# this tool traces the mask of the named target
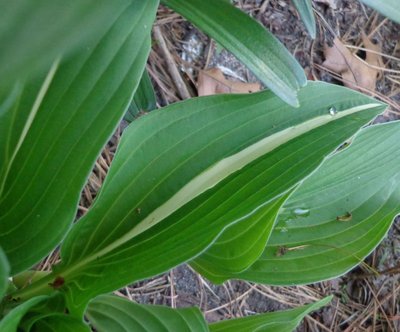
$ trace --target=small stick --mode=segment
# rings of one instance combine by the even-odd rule
[[[173,270],[171,270],[169,276],[170,286],[171,302],[171,306],[172,308],[176,308],[176,302],[175,300],[177,296],[176,296],[174,284],[174,277]]]
[[[169,51],[166,43],[159,26],[155,26],[153,32],[154,30],[154,37],[158,44],[160,49],[164,56],[167,64],[168,70],[175,84],[179,94],[182,99],[187,99],[192,98],[178,70],[175,62],[170,52]]]

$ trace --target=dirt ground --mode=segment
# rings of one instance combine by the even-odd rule
[[[230,281],[218,286],[213,285],[196,273],[187,265],[180,266],[161,276],[126,287],[117,292],[121,295],[142,303],[162,304],[174,307],[199,306],[209,322],[290,308],[313,301],[333,293],[334,299],[329,306],[307,317],[297,331],[400,331],[400,264],[400,219],[398,218],[387,237],[360,267],[337,279],[305,286],[281,287],[272,287],[240,281]],[[295,9],[288,0],[235,0],[236,5],[258,20],[280,39],[304,67],[309,79],[341,84],[341,76],[324,69],[324,44],[332,45],[334,35],[338,37],[362,58],[366,56],[361,47],[361,32],[365,32],[375,42],[381,44],[382,70],[375,90],[366,92],[389,103],[390,107],[377,121],[388,121],[400,118],[400,27],[354,0],[336,0],[336,10],[323,1],[313,1],[318,27],[317,37],[314,41],[309,37]],[[156,40],[148,62],[148,69],[158,96],[158,105],[163,106],[180,100],[184,97],[177,85],[184,83],[186,95],[197,96],[196,84],[199,70],[219,66],[231,79],[254,83],[257,79],[230,54],[179,16],[165,8],[160,7],[156,24],[159,29],[181,77],[182,82],[177,82],[170,73],[170,65],[166,61]],[[83,214],[92,201],[103,180],[120,135],[119,131],[99,160],[82,197],[80,210]]]

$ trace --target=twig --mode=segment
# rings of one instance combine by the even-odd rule
[[[400,265],[398,265],[381,271],[377,271],[378,275],[393,275],[400,274]],[[364,279],[377,276],[376,273],[361,273],[363,274],[358,274],[354,276],[349,276],[349,279]]]
[[[249,289],[244,293],[239,296],[233,300],[220,306],[216,307],[205,312],[205,314],[209,314],[209,313],[223,309],[228,307],[232,305],[233,303],[234,302],[239,300],[245,297],[251,292],[254,290],[254,287],[253,287]]]
[[[169,276],[170,286],[171,302],[171,306],[172,308],[176,308],[176,302],[175,300],[177,296],[176,295],[174,284],[175,281],[174,280],[173,270],[171,270]]]
[[[161,51],[165,58],[167,64],[168,70],[175,84],[179,94],[182,99],[187,99],[192,98],[178,70],[175,62],[170,52],[169,51],[164,38],[162,34],[160,26],[155,26],[153,30],[154,32],[154,37]]]
[[[379,299],[377,295],[372,287],[368,281],[366,281],[366,283],[372,294],[375,300],[374,302],[374,306],[378,305],[388,325],[389,330],[392,331],[393,331],[392,327],[384,309],[382,306],[383,302],[379,301]]]

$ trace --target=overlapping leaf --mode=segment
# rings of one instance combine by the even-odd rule
[[[21,321],[25,315],[31,308],[48,299],[48,296],[39,296],[30,299],[26,301],[7,313],[7,315],[0,320],[0,331],[4,331],[11,332],[17,331],[19,325]]]
[[[374,9],[398,23],[400,23],[400,8],[398,0],[382,0],[378,1],[374,0],[360,0],[363,2]]]
[[[285,203],[278,217],[278,222],[263,254],[249,269],[237,275],[236,277],[276,285],[309,283],[335,277],[344,273],[362,261],[379,243],[387,232],[394,218],[400,212],[400,172],[398,166],[400,162],[400,121],[366,128],[359,133],[349,147],[327,158],[319,168],[298,187]]]
[[[276,203],[276,199],[300,181],[319,165],[323,159],[345,140],[353,135],[362,125],[366,123],[376,114],[378,110],[373,110],[352,114],[308,131],[258,159],[210,190],[209,199],[201,203],[201,208],[205,211],[213,211],[220,201],[231,201],[224,218],[228,219],[234,219],[246,213],[250,216],[231,226],[201,255],[194,260],[191,264],[206,277],[214,282],[221,282],[232,277],[232,273],[241,272],[251,265],[263,252],[275,220],[276,213],[256,218],[263,210],[271,207]],[[253,210],[258,212],[255,215],[249,213]],[[264,202],[270,203],[264,206]]]
[[[88,325],[81,320],[65,314],[51,314],[37,321],[32,327],[30,331],[51,332],[90,332],[91,330]]]
[[[13,274],[31,266],[58,244],[73,220],[82,187],[101,149],[114,130],[123,115],[143,72],[150,46],[150,30],[158,4],[157,0],[144,2],[138,0],[129,1],[130,5],[117,17],[111,16],[112,20],[102,22],[108,30],[99,43],[97,38],[89,39],[75,56],[52,67],[43,82],[35,81],[14,89],[10,99],[7,115],[11,118],[7,123],[13,126],[6,132],[10,139],[0,142],[6,146],[1,148],[2,155],[12,156],[6,171],[2,171],[6,176],[0,201],[0,242],[9,259]]]
[[[223,321],[209,325],[211,332],[229,332],[233,331],[250,332],[258,331],[269,332],[292,332],[300,323],[305,316],[311,312],[317,310],[330,302],[333,297],[327,297],[317,302],[290,310],[278,312],[269,313],[242,318]]]
[[[291,105],[298,105],[297,90],[306,84],[306,78],[302,68],[284,46],[268,31],[257,22],[226,1],[218,0],[211,1],[197,0],[162,0],[163,3],[181,14],[231,52],[241,61],[269,88],[282,99]]]
[[[28,312],[25,313],[18,325],[19,329],[23,331],[47,331],[51,325],[55,325],[57,318],[60,322],[58,326],[60,327],[64,325],[63,321],[68,320],[68,318],[72,318],[71,322],[71,326],[77,326],[77,332],[83,330],[78,328],[78,326],[82,324],[82,320],[78,319],[75,323],[75,318],[70,317],[65,311],[65,300],[61,293],[54,292],[48,296],[44,297],[41,301],[30,307]],[[60,331],[64,331],[65,330],[60,329]],[[54,320],[53,317],[57,317]]]
[[[88,325],[84,323],[82,319],[78,319],[69,315],[64,312],[64,298],[59,294],[54,294],[51,296],[46,296],[46,295],[34,297],[12,309],[0,320],[0,331],[8,332],[25,331],[56,331],[54,332],[62,331],[81,332],[90,331]],[[15,302],[10,304],[15,307]]]
[[[308,31],[313,39],[316,37],[316,25],[311,0],[292,0],[302,19]]]
[[[143,74],[138,87],[136,91],[132,102],[128,109],[127,113],[124,118],[129,122],[133,121],[136,115],[141,111],[150,111],[156,109],[156,98],[154,90],[147,70],[144,70]]]
[[[212,195],[206,195],[214,200],[222,193],[225,193],[225,205],[230,205],[230,207],[223,216],[219,216],[220,219],[225,219],[227,223],[231,220],[237,220],[237,222],[227,228],[223,233],[206,251],[191,263],[198,271],[214,282],[224,281],[223,274],[227,274],[229,276],[233,273],[241,272],[251,265],[261,254],[265,247],[266,242],[271,232],[277,214],[280,207],[287,198],[288,193],[284,194],[280,193],[277,197],[271,198],[265,203],[260,203],[257,205],[255,196],[259,196],[256,191],[250,194],[242,200],[238,199],[243,195],[246,190],[245,185],[241,188],[235,185],[235,181],[226,180],[233,194],[226,198],[226,188],[221,192],[220,185],[217,192],[211,189]],[[204,211],[213,211],[208,208],[216,209],[212,200],[208,199],[203,201],[200,209],[204,209]],[[205,213],[204,213],[204,219],[211,218]],[[233,204],[226,203],[229,201],[236,202],[236,206]],[[271,195],[265,194],[266,199]],[[251,177],[246,179],[250,182]],[[251,211],[246,214],[246,211]]]
[[[56,57],[66,53],[71,56],[80,46],[86,46],[86,42],[93,39],[98,40],[109,29],[111,25],[130,4],[130,0],[118,0],[111,2],[107,0],[73,0],[69,1],[57,0],[41,0],[37,1],[25,0],[12,1],[0,0],[0,7],[0,59],[0,89],[6,86],[11,86],[18,80],[39,70],[49,67]]]
[[[91,325],[99,332],[105,331],[124,332],[132,331],[141,332],[163,331],[168,332],[182,331],[195,332],[208,332],[208,328],[202,314],[198,308],[173,309],[167,307],[151,305],[140,305],[122,298],[110,295],[103,295],[94,299],[89,305],[86,315]]]
[[[86,315],[92,326],[99,332],[106,331],[126,332],[127,331],[149,332],[156,331],[188,331],[192,332],[223,331],[239,331],[248,332],[257,331],[290,332],[295,329],[304,317],[311,312],[317,310],[330,302],[331,296],[317,302],[290,310],[256,315],[248,317],[228,320],[207,325],[201,313],[197,308],[175,309],[158,306],[140,305],[118,297],[109,295],[103,295],[93,300],[89,305]]]
[[[375,114],[385,107],[369,98],[343,88],[320,83],[310,83],[301,94],[303,109],[299,110],[286,105],[270,92],[247,95],[224,95],[195,99],[172,105],[162,110],[152,112],[132,124],[125,133],[105,183],[93,207],[69,234],[62,248],[63,263],[55,271],[52,277],[61,276],[65,282],[63,289],[67,294],[71,310],[83,310],[89,299],[99,294],[113,290],[135,280],[141,279],[160,273],[193,257],[206,248],[221,230],[236,219],[221,218],[234,201],[225,205],[221,203],[208,218],[201,218],[210,211],[196,210],[207,195],[189,203],[182,210],[172,213],[189,201],[228,176],[264,154],[300,135],[324,124],[364,110]],[[328,110],[334,104],[339,112],[333,117]],[[49,279],[34,287],[48,287]],[[24,292],[31,292],[29,288],[19,293],[15,295],[24,298]]]

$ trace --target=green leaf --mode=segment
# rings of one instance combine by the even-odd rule
[[[18,103],[22,93],[22,89],[21,84],[17,84],[9,91],[2,91],[0,88],[0,142],[5,142],[0,144],[0,194],[5,178],[5,173],[11,158],[10,152],[15,148],[17,141],[10,136],[12,131],[17,132],[17,136],[21,134],[22,128],[13,127],[13,120],[16,115],[16,111],[23,109],[18,107]],[[23,115],[18,114],[19,117]],[[7,145],[4,143],[8,141]]]
[[[125,0],[118,0],[111,2],[107,0],[73,0],[69,1],[57,0],[39,0],[35,1],[27,0],[10,1],[6,0],[0,0],[0,51],[0,87],[9,86],[21,78],[46,68],[58,57],[62,54],[71,55],[90,40],[98,40],[129,5],[131,1]]]
[[[54,65],[45,77],[44,81],[24,84],[13,93],[18,97],[11,98],[9,104],[18,106],[12,107],[13,127],[9,134],[16,138],[9,141],[1,141],[1,151],[9,150],[11,157],[6,169],[0,199],[0,242],[9,259],[13,275],[30,267],[44,256],[59,243],[69,228],[74,218],[81,191],[99,153],[115,129],[123,115],[142,74],[150,48],[150,31],[159,1],[146,1],[134,0],[115,22],[103,22],[109,29],[99,42],[93,39],[86,43],[74,57]],[[23,104],[17,101],[21,93],[29,96]]]
[[[0,331],[11,332],[16,332],[19,325],[21,321],[25,315],[31,308],[48,299],[48,296],[39,296],[28,300],[22,303],[16,307],[6,314],[7,315],[0,320]]]
[[[65,283],[62,290],[66,292],[71,310],[83,310],[89,299],[97,295],[114,290],[134,280],[142,279],[165,271],[197,255],[206,248],[227,225],[235,221],[219,217],[228,211],[223,205],[215,211],[219,218],[208,219],[197,213],[198,201],[189,202],[195,197],[266,153],[311,130],[355,113],[370,112],[369,117],[383,110],[385,106],[365,96],[344,88],[322,83],[311,83],[301,92],[302,110],[292,108],[268,91],[249,95],[224,95],[199,98],[175,104],[161,110],[154,111],[132,123],[123,136],[109,173],[92,209],[76,224],[64,242],[61,251],[62,263],[54,272],[51,278],[64,277]],[[21,298],[35,291],[35,287],[47,287],[48,279],[16,294]],[[332,116],[328,110],[333,103],[337,109],[337,114]],[[187,206],[181,211],[176,211],[188,202]]]
[[[291,332],[298,326],[303,318],[311,312],[317,310],[326,305],[332,300],[332,296],[323,299],[317,302],[290,310],[278,312],[274,312],[251,316],[243,318],[228,320],[211,324],[209,326],[211,332],[230,332],[232,331],[249,332],[261,331],[266,332]]]
[[[342,275],[361,262],[380,242],[386,234],[395,217],[400,212],[400,174],[398,166],[400,162],[400,121],[365,128],[356,135],[350,146],[325,159],[319,168],[306,179],[293,193],[285,203],[278,217],[277,223],[263,254],[249,269],[237,275],[238,278],[276,285],[302,284],[320,281]],[[296,209],[309,210],[308,215],[296,216]]]
[[[198,308],[173,309],[167,307],[152,305],[141,305],[116,296],[108,295],[102,295],[91,301],[86,312],[86,316],[93,327],[100,332],[104,331],[123,332],[133,331],[142,332],[164,331],[167,332],[183,331],[198,332],[208,332],[208,328],[202,314]]]
[[[320,126],[314,129],[303,133],[276,149],[264,155],[239,171],[226,179],[209,191],[207,200],[203,200],[199,209],[206,211],[214,211],[223,201],[226,212],[220,218],[234,220],[243,215],[249,215],[239,222],[228,227],[218,239],[201,255],[191,262],[193,267],[215,283],[219,283],[231,278],[235,277],[235,273],[241,272],[250,266],[263,252],[272,227],[275,221],[276,211],[268,215],[263,215],[264,210],[275,206],[275,210],[279,208],[282,202],[276,199],[294,186],[318,166],[322,160],[345,140],[350,137],[376,114],[376,109],[359,113],[355,113]],[[213,214],[211,218],[217,218]],[[252,211],[256,211],[253,215]]]
[[[316,27],[315,18],[313,12],[312,4],[311,0],[292,0],[302,19],[309,33],[314,40],[316,36]]]
[[[19,324],[19,328],[24,331],[42,331],[48,329],[47,324],[41,324],[43,323],[53,316],[57,316],[62,322],[64,316],[66,316],[65,311],[65,300],[61,293],[53,293],[42,301],[34,306],[31,307],[28,312],[24,315]]]
[[[0,322],[0,331],[10,332],[23,331],[56,331],[54,332],[62,331],[81,332],[90,331],[89,327],[84,323],[82,319],[78,319],[69,315],[64,313],[65,307],[65,302],[64,297],[59,293],[57,293],[52,296],[41,296],[33,298],[19,305],[8,313]],[[18,301],[11,303],[15,306]]]
[[[65,314],[51,314],[50,316],[44,317],[36,322],[32,327],[31,331],[50,332],[89,332],[91,331],[90,327],[81,320]]]
[[[232,53],[250,69],[265,85],[286,102],[293,106],[298,106],[297,91],[307,83],[304,71],[287,49],[265,28],[249,16],[225,1],[217,0],[210,1],[198,0],[162,0],[161,2],[182,15]]]
[[[2,298],[8,287],[8,279],[10,271],[10,267],[6,256],[4,252],[0,246],[0,298]]]
[[[253,205],[253,211],[243,217],[241,217],[246,209],[235,196],[235,191],[230,191],[234,194],[225,200],[233,200],[237,202],[237,206],[232,206],[225,215],[220,217],[229,220],[239,220],[227,228],[209,248],[192,262],[191,265],[202,274],[214,282],[222,282],[230,278],[231,274],[241,272],[250,266],[262,253],[273,227],[276,216],[280,207],[287,197],[289,193],[275,197],[257,206],[255,198],[251,198],[251,194],[242,202],[249,206]],[[214,199],[218,196],[213,189],[209,191],[213,194],[207,196],[212,198],[212,200],[202,201],[201,208],[208,212],[212,202],[221,201]],[[236,188],[238,194],[241,190],[230,181],[224,181],[231,189]],[[222,188],[218,185],[218,191],[226,196],[227,188]]]
[[[19,83],[15,84],[13,88],[0,90],[3,94],[0,99],[0,154],[1,158],[0,171],[0,198],[4,187],[6,179],[10,166],[28,131],[37,112],[37,103],[34,102],[40,95],[41,87],[43,84],[42,91],[45,91],[54,76],[56,66],[54,66],[50,72],[39,75],[25,84]]]
[[[373,0],[361,0],[362,2],[376,10],[394,21],[398,23],[400,23],[400,8],[398,0],[379,0],[381,1]]]
[[[143,74],[138,87],[136,91],[132,102],[128,109],[128,111],[125,117],[125,121],[132,122],[138,114],[142,111],[151,111],[155,109],[157,105],[156,104],[156,96],[153,88],[152,83],[147,70],[144,70]]]

